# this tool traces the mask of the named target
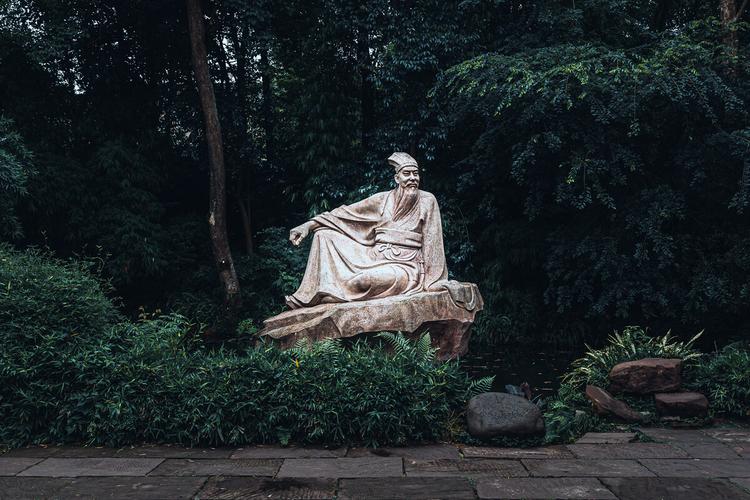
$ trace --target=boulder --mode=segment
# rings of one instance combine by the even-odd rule
[[[677,392],[675,393],[659,393],[654,395],[654,399],[657,412],[661,415],[666,416],[691,417],[706,417],[708,413],[709,402],[703,394],[695,392]]]
[[[586,396],[592,403],[595,412],[601,415],[611,414],[627,422],[639,422],[643,420],[643,416],[639,413],[631,408],[624,402],[618,400],[605,390],[596,386],[588,385],[585,391]]]
[[[467,302],[456,303],[447,290],[395,296],[364,301],[326,304],[310,307],[290,310],[265,320],[264,327],[258,335],[277,341],[281,348],[292,347],[300,339],[320,340],[330,338],[352,337],[359,334],[386,331],[399,331],[407,333],[420,333],[426,330],[430,332],[433,346],[439,348],[438,355],[439,359],[451,359],[465,354],[468,350],[470,330],[477,312],[483,308],[483,300],[476,285],[471,284],[471,293],[466,296]]]
[[[621,363],[613,367],[609,374],[609,391],[614,392],[625,392],[643,394],[658,392],[670,392],[679,390],[681,383],[681,377],[682,359],[645,358],[643,359]]]
[[[467,421],[469,433],[473,436],[479,438],[489,438],[501,435],[522,435],[540,433],[544,432],[544,423],[542,413],[538,406],[532,403],[525,398],[505,393],[489,392],[471,398],[467,407]]]

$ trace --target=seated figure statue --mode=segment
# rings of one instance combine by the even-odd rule
[[[302,339],[311,340],[350,337],[364,333],[398,330],[410,334],[429,331],[440,358],[447,359],[465,354],[468,348],[469,330],[483,302],[476,285],[449,280],[444,251],[441,219],[437,201],[432,194],[419,190],[420,177],[417,162],[409,154],[397,152],[388,159],[395,172],[396,188],[318,215],[290,231],[290,241],[296,246],[312,232],[312,243],[305,273],[298,290],[285,299],[290,309],[266,320],[259,336],[273,339],[283,347],[290,347]]]
[[[329,212],[324,212],[290,231],[290,241],[297,246],[312,231],[313,239],[305,274],[298,291],[286,298],[287,305],[293,309],[328,303],[359,301],[420,292],[448,289],[452,296],[460,297],[464,288],[461,283],[449,282],[444,252],[441,219],[437,200],[432,194],[419,189],[420,176],[417,161],[407,153],[397,152],[387,159],[395,172],[396,188],[390,191],[378,193],[354,204],[341,206]]]

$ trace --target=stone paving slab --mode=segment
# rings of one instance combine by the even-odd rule
[[[206,484],[201,490],[196,497],[202,500],[233,500],[256,499],[279,499],[316,500],[331,499],[336,496],[336,479],[318,479],[314,478],[298,479],[294,478],[280,479],[240,477],[223,477],[219,476],[210,478]]]
[[[493,458],[510,459],[533,458],[573,458],[573,454],[564,446],[550,446],[535,448],[510,448],[480,447],[467,446],[460,449],[465,458]]]
[[[148,475],[153,476],[212,476],[216,475],[235,476],[274,476],[282,464],[282,460],[260,459],[167,459]]]
[[[713,460],[706,459],[643,459],[639,461],[657,475],[663,477],[693,477],[716,478],[729,477],[746,478],[750,478],[750,461],[743,459]]]
[[[676,442],[695,442],[716,443],[715,439],[709,435],[697,429],[681,429],[659,428],[640,428],[639,431],[650,438],[656,441],[669,443]]]
[[[365,457],[361,458],[315,459],[285,459],[276,477],[282,478],[287,477],[345,478],[378,477],[401,477],[403,473],[403,464],[401,458],[393,457]]]
[[[523,459],[522,462],[532,476],[539,477],[651,477],[656,475],[635,460],[593,460],[559,459],[540,460],[532,459]]]
[[[118,450],[117,457],[130,458],[174,458],[213,459],[228,458],[237,450],[234,448],[189,448],[177,446],[157,445],[145,445],[129,448],[125,448]],[[55,457],[64,456],[64,452],[55,455]]]
[[[235,450],[231,455],[231,459],[274,459],[297,458],[337,458],[345,456],[347,452],[347,447],[335,449],[314,448],[300,447],[254,446]]]
[[[192,499],[207,480],[207,477],[85,477],[71,480],[58,491],[59,498],[66,499],[72,498],[132,500],[165,500]]]
[[[8,477],[0,477],[0,500],[36,500],[50,498],[60,498],[58,492],[73,479],[51,478]]]
[[[12,457],[8,458],[4,457],[0,457],[0,476],[13,476],[26,469],[42,461],[42,458],[16,458]]]
[[[440,459],[436,460],[404,460],[406,475],[412,477],[444,477],[449,476],[472,477],[479,477],[489,475],[507,477],[521,477],[528,476],[528,472],[518,460],[468,459]]]
[[[710,428],[703,431],[708,435],[716,439],[721,441],[750,443],[750,429],[738,428]]]
[[[568,445],[567,447],[577,458],[586,459],[628,459],[651,458],[688,458],[688,454],[683,450],[666,444],[654,443],[631,443],[627,444],[615,444],[604,446],[593,444],[578,444]]]
[[[730,478],[729,480],[733,483],[737,485],[748,493],[750,493],[750,478]]]
[[[407,459],[423,460],[444,459],[456,459],[460,458],[459,451],[456,446],[444,444],[432,445],[408,447],[363,448],[354,448],[350,449],[346,456],[349,457],[366,457],[370,456],[391,457],[401,457]]]
[[[706,433],[712,437],[733,449],[733,451],[743,458],[750,458],[750,430],[746,429],[728,428],[719,428],[717,429],[707,429]]]
[[[691,500],[748,500],[750,497],[739,488],[724,480],[715,479],[693,478],[603,478],[601,481],[621,500],[668,499]]]
[[[680,443],[674,443],[673,446],[677,447],[687,452],[689,456],[693,458],[714,459],[736,459],[741,457],[735,450],[721,442],[712,443],[694,442],[684,442]]]
[[[33,447],[28,447],[12,449],[1,455],[3,459],[7,457],[30,458],[47,458],[53,456],[61,448],[52,446],[47,447],[37,446],[31,446]]]
[[[412,499],[475,499],[474,493],[470,484],[466,479],[455,477],[432,478],[410,477],[379,479],[372,478],[350,479],[342,479],[340,482],[338,499],[357,500],[365,499],[372,500]]]
[[[624,444],[629,443],[635,440],[636,434],[632,432],[612,432],[602,433],[590,432],[585,434],[580,439],[576,440],[576,444]]]
[[[488,478],[477,480],[476,486],[479,499],[613,499],[617,499],[597,478]]]
[[[53,458],[44,459],[44,460],[18,474],[20,476],[57,477],[103,476],[144,476],[160,464],[164,459],[104,458]]]

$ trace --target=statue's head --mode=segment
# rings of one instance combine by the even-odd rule
[[[394,179],[400,188],[410,191],[418,189],[420,180],[418,164],[414,158],[407,153],[399,152],[394,152],[388,159],[389,164],[394,168],[395,172]]]

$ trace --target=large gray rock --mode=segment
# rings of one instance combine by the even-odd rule
[[[400,295],[372,300],[325,304],[286,311],[265,321],[260,336],[275,340],[283,348],[292,347],[300,338],[315,341],[331,338],[351,337],[362,333],[386,331],[398,331],[410,333],[420,333],[426,330],[430,332],[433,346],[439,348],[438,355],[440,359],[450,359],[467,354],[470,330],[477,312],[483,309],[483,301],[476,284],[465,284],[470,292],[465,296],[466,302],[457,303],[448,291],[426,292],[409,295]]]
[[[540,433],[544,431],[544,423],[541,411],[536,405],[521,397],[505,393],[489,392],[473,397],[469,402],[467,408],[467,421],[469,433],[474,437],[483,438],[488,438],[501,435],[529,434]]]

